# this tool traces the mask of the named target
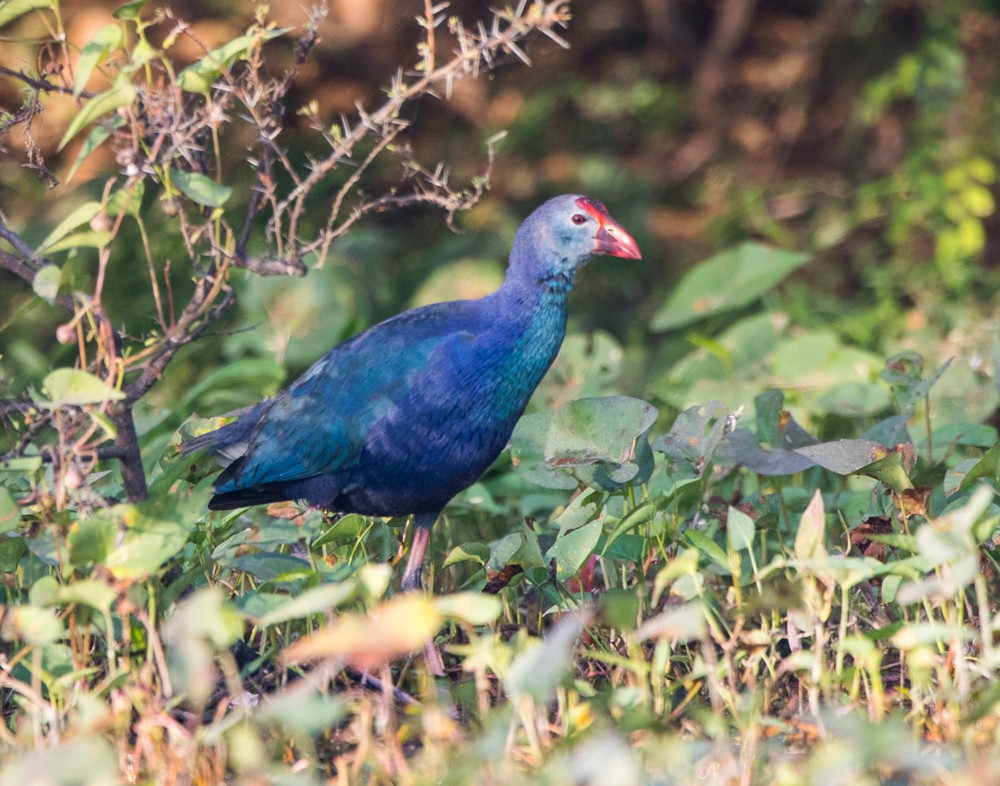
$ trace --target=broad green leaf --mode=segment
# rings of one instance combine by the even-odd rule
[[[229,67],[236,59],[244,55],[259,41],[268,41],[287,32],[290,28],[283,28],[251,35],[244,35],[234,39],[223,46],[211,51],[198,61],[181,71],[177,78],[177,85],[183,90],[207,95],[213,83],[220,75],[224,69]]]
[[[778,448],[769,451],[761,447],[756,436],[749,429],[737,428],[727,435],[718,452],[719,461],[729,462],[743,466],[760,475],[771,476],[789,475],[798,473],[815,466],[815,462],[794,449]]]
[[[602,555],[607,555],[615,542],[626,533],[632,529],[644,525],[653,519],[658,511],[657,505],[650,499],[639,504],[618,522],[607,539],[602,551]]]
[[[67,537],[71,565],[83,567],[93,564],[103,563],[114,544],[118,534],[118,526],[114,518],[99,516],[78,519],[71,527]]]
[[[711,538],[702,531],[689,529],[683,533],[684,540],[706,556],[725,575],[729,575],[732,569],[725,551]]]
[[[30,12],[35,10],[48,9],[52,9],[54,0],[4,0],[4,2],[0,2],[0,27],[1,27]]]
[[[104,564],[116,577],[141,579],[153,573],[183,549],[198,523],[197,514],[205,506],[207,493],[184,495],[176,493],[167,497],[135,504],[119,505],[112,509],[112,513],[121,517],[126,527],[120,540],[107,556]]]
[[[107,382],[81,370],[68,368],[60,368],[49,373],[42,382],[43,390],[50,398],[37,402],[41,407],[56,408],[63,406],[78,406],[101,403],[125,398],[125,393],[110,386]]]
[[[658,413],[652,405],[639,399],[620,396],[608,397],[582,399],[570,402],[557,410],[550,425],[546,445],[546,460],[552,466],[584,466],[601,461],[621,465],[635,459],[635,444],[638,437],[646,432],[655,421]]]
[[[529,482],[551,489],[571,490],[577,487],[577,481],[562,470],[552,468],[545,460],[545,449],[549,428],[552,418],[552,413],[538,413],[523,416],[516,425],[511,440],[510,454],[512,464],[519,475]]]
[[[0,537],[0,573],[13,573],[17,570],[19,562],[22,556],[27,550],[26,540],[22,537],[8,537]]]
[[[675,329],[692,323],[707,316],[739,308],[757,299],[810,259],[809,255],[751,242],[747,242],[735,248],[721,252],[699,264],[685,276],[673,291],[666,304],[653,318],[651,328],[658,332]]]
[[[275,553],[258,553],[239,556],[225,563],[230,568],[247,572],[264,581],[268,581],[289,579],[296,576],[311,574],[313,570],[310,564],[304,560],[289,554]]]
[[[51,304],[55,301],[61,281],[62,271],[57,265],[46,265],[38,270],[32,283],[34,293]]]
[[[490,556],[490,550],[488,545],[479,541],[475,541],[455,547],[448,555],[442,564],[442,568],[446,568],[452,565],[470,561],[485,566]]]
[[[736,551],[747,550],[752,546],[755,532],[755,524],[752,518],[739,509],[729,506],[726,525],[728,542],[731,548]]]
[[[370,526],[370,518],[359,514],[345,514],[311,544],[311,548],[318,548],[324,545],[345,541],[353,541],[360,537]]]
[[[726,432],[726,427],[730,412],[725,405],[717,401],[712,401],[704,405],[691,407],[683,411],[678,415],[668,433],[654,438],[650,445],[653,450],[663,453],[700,477],[708,466]]]
[[[130,82],[120,79],[117,83],[106,91],[92,98],[74,117],[58,146],[59,151],[87,125],[104,115],[131,104],[135,101],[137,94],[136,88]]]
[[[559,537],[546,553],[545,557],[546,563],[555,559],[560,570],[571,576],[576,574],[587,559],[592,554],[603,531],[603,520],[599,519],[591,522],[568,533]]]
[[[888,486],[897,494],[901,494],[904,490],[913,488],[913,484],[904,466],[904,454],[897,450],[893,450],[888,455],[860,468],[854,473],[875,478]]]
[[[14,530],[20,522],[21,518],[20,508],[7,488],[0,487],[0,534]]]
[[[1000,483],[1000,442],[996,442],[981,458],[968,468],[957,489],[959,491],[969,490],[978,479],[991,479],[996,483]]]
[[[38,253],[43,254],[49,251],[53,245],[80,227],[90,222],[102,209],[101,203],[96,201],[88,201],[78,206],[68,215],[47,235],[38,248]]]
[[[232,194],[232,188],[216,183],[210,178],[200,173],[181,170],[171,168],[171,182],[175,185],[187,196],[195,202],[204,206],[213,207],[222,207]]]
[[[804,456],[824,468],[841,475],[853,474],[886,457],[890,453],[885,446],[871,441],[846,439],[806,446],[796,449],[797,453]]]
[[[121,48],[125,42],[124,33],[120,25],[114,24],[109,24],[99,30],[80,53],[76,67],[76,75],[73,93],[73,99],[78,98],[94,70],[111,51]]]

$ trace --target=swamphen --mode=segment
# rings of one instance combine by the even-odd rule
[[[184,444],[186,454],[207,448],[229,464],[219,476],[209,509],[221,510],[294,499],[328,510],[384,516],[414,515],[415,533],[401,587],[409,591],[418,588],[430,529],[451,498],[477,480],[506,445],[534,390],[553,361],[564,338],[568,297],[577,273],[594,253],[633,259],[642,258],[636,242],[608,213],[601,201],[577,195],[564,195],[547,201],[527,218],[516,233],[504,285],[483,299],[438,303],[398,314],[334,348],[286,390],[244,412],[235,421]]]

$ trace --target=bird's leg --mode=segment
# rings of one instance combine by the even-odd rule
[[[414,535],[403,578],[401,584],[401,591],[408,592],[420,589],[422,569],[431,532],[431,528],[437,518],[437,514],[430,515],[421,514],[414,517]]]
[[[422,514],[414,516],[414,534],[403,577],[400,588],[402,592],[409,592],[419,590],[421,586],[422,569],[431,532],[431,529],[439,514]],[[424,653],[425,661],[432,674],[436,677],[442,677],[445,673],[441,657],[433,640],[425,644]]]

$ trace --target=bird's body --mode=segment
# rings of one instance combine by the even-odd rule
[[[403,585],[411,590],[418,582],[428,530],[449,500],[476,480],[505,447],[534,390],[557,355],[565,333],[567,301],[577,270],[594,252],[639,258],[635,242],[610,218],[601,203],[574,195],[552,199],[532,214],[517,234],[505,283],[483,299],[434,304],[400,314],[335,347],[286,390],[242,414],[236,421],[185,444],[187,453],[206,448],[231,462],[218,478],[211,509],[228,509],[297,498],[324,509],[384,516],[415,515],[418,531]],[[584,221],[597,225],[597,231],[580,231]]]

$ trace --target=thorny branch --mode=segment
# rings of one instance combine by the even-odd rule
[[[263,51],[267,28],[262,19],[250,32],[258,37],[239,65],[224,69],[207,95],[181,90],[167,53],[130,73],[136,100],[117,111],[118,122],[103,124],[121,172],[106,179],[100,220],[110,236],[100,250],[98,283],[91,293],[60,294],[51,300],[69,314],[56,338],[78,346],[78,364],[124,392],[125,398],[102,405],[115,427],[113,447],[81,408],[43,410],[28,402],[0,401],[0,415],[19,421],[17,446],[0,461],[27,454],[29,448],[61,470],[110,459],[120,464],[126,497],[135,502],[148,496],[132,408],[153,388],[179,350],[202,335],[236,299],[227,272],[235,265],[263,275],[305,275],[308,262],[321,264],[333,243],[369,213],[418,204],[437,206],[449,217],[475,204],[489,185],[495,139],[488,142],[486,170],[467,187],[452,187],[446,165],[421,165],[400,138],[407,126],[406,107],[424,96],[449,99],[456,79],[475,78],[507,54],[529,63],[520,42],[537,32],[566,47],[558,32],[569,21],[569,0],[522,0],[515,9],[494,13],[489,24],[478,22],[471,29],[444,12],[448,4],[426,0],[417,22],[425,32],[414,68],[397,72],[382,104],[328,126],[310,106],[301,110],[328,146],[326,156],[300,164],[287,154],[282,139],[288,94],[315,45],[323,11],[314,11],[295,44],[290,66],[277,78],[269,77]],[[101,302],[101,285],[117,273],[113,251],[127,212],[137,218],[157,309],[156,328],[147,337],[128,337],[114,327]],[[245,159],[255,171],[254,185],[237,230],[236,208],[214,209],[177,187],[181,173],[194,173],[220,185],[227,181],[220,151],[221,128],[238,123],[249,124],[256,140]],[[61,79],[2,68],[0,73],[30,88],[24,111],[10,114],[0,134],[23,126],[28,152],[26,166],[40,170],[31,126],[50,94],[73,94],[72,70],[57,61],[50,68]],[[141,214],[126,209],[138,184],[157,189],[164,212],[183,241],[188,264],[155,264]],[[0,266],[32,286],[41,270],[60,261],[43,258],[4,221],[0,222],[0,238],[11,250],[0,249]],[[365,188],[370,167],[376,160],[395,157],[402,168],[403,183],[385,193]],[[316,189],[344,166],[350,169],[322,215],[305,222]],[[171,275],[194,277],[194,290],[177,313]],[[200,45],[190,28],[167,10],[159,11],[157,22],[174,24],[170,36],[187,36]],[[57,503],[70,485],[59,475]],[[78,100],[87,103],[101,94],[82,91]],[[279,191],[281,182],[292,183],[286,194]]]

